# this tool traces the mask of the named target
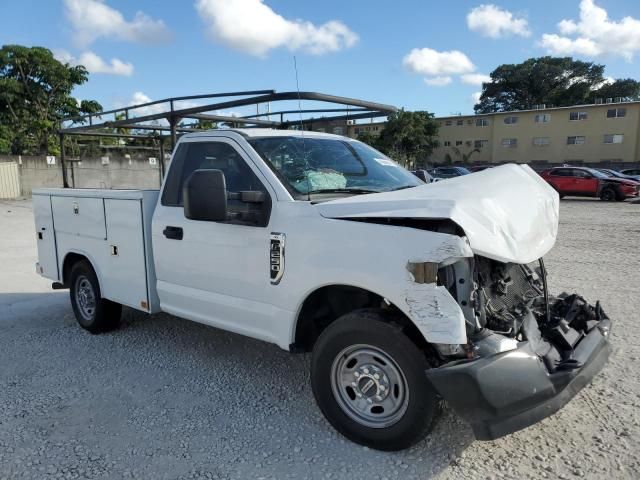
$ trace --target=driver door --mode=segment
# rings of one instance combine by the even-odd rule
[[[181,142],[175,155],[153,221],[153,244],[158,290],[162,309],[175,315],[262,339],[271,340],[269,314],[272,310],[265,297],[269,290],[270,238],[268,227],[271,207],[271,196],[263,181],[259,179],[260,172],[237,144],[231,139],[216,137],[203,140]],[[259,205],[243,203],[239,200],[228,200],[229,220],[221,222],[192,220],[185,217],[183,206],[183,187],[186,180],[195,169],[218,169],[224,173],[228,192],[259,190],[265,192],[265,201]]]
[[[584,195],[596,195],[598,188],[598,179],[596,178],[587,171],[578,169],[573,169],[573,174],[574,186],[573,190],[578,193]]]

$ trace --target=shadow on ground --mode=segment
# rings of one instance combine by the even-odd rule
[[[453,463],[473,441],[471,430],[446,408],[430,437],[409,450],[396,453],[376,452],[349,442],[334,431],[316,407],[309,384],[309,355],[293,355],[269,344],[164,314],[150,316],[131,309],[124,309],[121,329],[101,335],[90,335],[75,324],[66,291],[49,293],[0,293],[0,305],[9,306],[0,318],[0,402],[7,407],[0,414],[0,445],[11,444],[9,432],[19,423],[25,445],[39,448],[56,453],[64,460],[66,446],[89,445],[104,462],[104,473],[121,476],[125,469],[158,478],[180,478],[195,470],[230,477],[305,477],[348,474],[352,478],[371,478],[369,466],[374,461],[379,477],[431,478]],[[31,398],[25,406],[23,397]]]

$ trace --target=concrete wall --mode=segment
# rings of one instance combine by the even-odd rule
[[[78,188],[137,189],[158,189],[160,185],[160,160],[159,155],[155,155],[156,161],[155,165],[150,163],[148,154],[131,154],[130,158],[120,156],[108,155],[108,163],[103,163],[102,157],[92,158],[84,158],[80,161],[65,161],[69,186]],[[55,160],[55,164],[48,164],[45,156],[0,156],[0,162],[14,162],[18,163],[21,195],[29,196],[34,188],[45,187],[63,187],[62,169],[59,156]]]

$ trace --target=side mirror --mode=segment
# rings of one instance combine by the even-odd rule
[[[225,178],[222,170],[210,169],[200,169],[194,171],[186,181],[183,188],[184,212],[185,217],[192,220],[209,221],[226,221],[228,217],[227,212],[227,195]]]

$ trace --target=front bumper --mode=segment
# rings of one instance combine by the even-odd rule
[[[426,371],[427,378],[455,412],[470,423],[477,440],[492,440],[529,426],[555,413],[573,398],[603,368],[610,354],[610,345],[608,339],[611,322],[605,318],[576,345],[571,358],[581,367],[571,370],[562,370],[550,373],[531,342],[522,342],[517,349],[474,360],[464,360]]]

